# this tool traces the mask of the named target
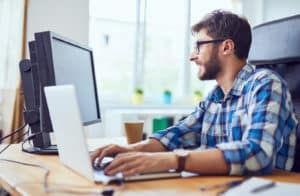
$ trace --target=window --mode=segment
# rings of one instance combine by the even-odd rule
[[[94,51],[94,56],[96,71],[95,69],[98,82],[97,86],[100,90],[100,96],[109,99],[113,101],[113,98],[120,98],[120,92],[124,97],[128,96],[131,90],[133,74],[134,54],[136,30],[136,5],[135,1],[129,0],[112,0],[108,1],[104,0],[90,0],[90,45]]]
[[[207,13],[215,9],[224,9],[237,11],[237,6],[240,0],[212,0],[203,2],[198,0],[109,0],[90,0],[90,44],[94,51],[97,78],[99,83],[100,94],[104,99],[104,104],[109,103],[129,103],[133,89],[138,87],[143,88],[146,100],[145,104],[150,103],[160,103],[163,91],[167,89],[171,90],[178,104],[180,98],[183,100],[191,99],[190,97],[195,90],[200,90],[206,94],[216,83],[211,81],[205,82],[197,80],[197,67],[187,61],[192,47],[190,26],[198,21]]]
[[[185,31],[184,27],[185,19],[185,12],[183,8],[186,0],[153,0],[147,1],[146,12],[146,28],[144,67],[144,83],[145,95],[149,94],[156,97],[160,97],[165,89],[169,89],[174,95],[177,93],[179,84],[178,81],[180,77],[180,69],[183,65],[184,43],[184,35]]]

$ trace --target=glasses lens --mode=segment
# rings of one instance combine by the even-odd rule
[[[201,41],[197,41],[195,44],[195,50],[197,53],[198,54],[199,54],[201,45],[211,43],[216,43],[224,41],[224,39],[216,39],[214,40]]]

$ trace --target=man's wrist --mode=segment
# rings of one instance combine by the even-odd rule
[[[178,158],[176,154],[177,153],[172,152],[172,158],[171,159],[172,163],[171,167],[172,169],[177,170],[178,168]]]
[[[175,151],[174,149],[175,156],[176,154],[177,161],[177,165],[176,170],[180,172],[185,170],[186,163],[186,159],[187,159],[190,153],[190,152],[183,149],[176,149]]]
[[[175,169],[176,170],[178,166],[177,163],[178,165],[177,157],[175,153],[173,152],[163,152],[159,153],[155,153],[155,154],[160,156],[161,157],[160,161],[162,164],[162,168],[163,166],[165,170]]]

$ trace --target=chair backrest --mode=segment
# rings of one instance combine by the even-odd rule
[[[258,68],[263,67],[268,67],[278,72],[286,81],[289,88],[298,118],[300,121],[300,50],[300,15],[296,15],[291,17],[285,18],[279,20],[273,21],[259,25],[253,28],[252,33],[252,43],[248,59],[248,62]],[[297,135],[297,141],[295,159],[292,171],[300,172],[300,126],[298,126]]]

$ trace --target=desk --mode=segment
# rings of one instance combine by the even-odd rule
[[[123,190],[119,190],[116,186],[116,195],[147,195],[158,195],[160,194],[165,196],[170,195],[214,195],[222,189],[213,190],[205,192],[200,192],[199,189],[200,185],[210,185],[222,183],[234,180],[240,179],[243,177],[209,176],[196,176],[198,177],[158,180],[148,181],[130,182],[126,182]],[[31,163],[37,163],[45,166],[50,169],[50,174],[48,178],[49,189],[60,188],[59,184],[63,184],[81,186],[87,186],[93,189],[97,188],[101,190],[104,186],[100,184],[96,184],[73,172],[61,164],[57,155],[35,155],[22,152],[20,144],[14,144],[6,151],[0,155],[0,158],[4,158]],[[44,172],[42,169],[29,167],[3,161],[0,161],[0,185],[13,195],[45,195],[42,184]],[[275,181],[300,183],[300,174],[275,170],[272,175],[262,177],[262,178],[271,179]],[[65,195],[61,193],[51,193],[51,195]],[[4,148],[2,144],[0,148]]]

